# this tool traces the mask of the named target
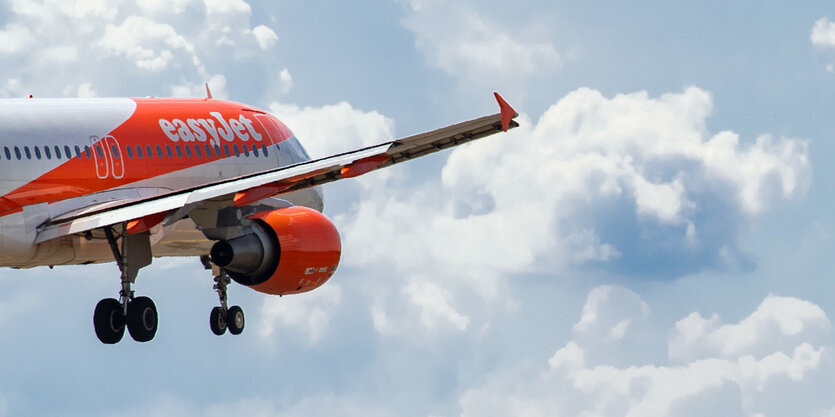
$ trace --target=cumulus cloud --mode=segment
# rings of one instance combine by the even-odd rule
[[[749,264],[737,238],[756,215],[805,193],[810,175],[806,141],[765,135],[748,140],[729,130],[712,134],[705,125],[714,105],[709,93],[696,87],[652,98],[644,91],[607,98],[593,89],[581,88],[560,99],[535,122],[523,115],[519,120],[523,126],[506,134],[469,144],[452,151],[442,170],[440,185],[430,177],[417,184],[400,177],[371,186],[360,195],[349,213],[339,218],[347,247],[364,248],[345,260],[354,267],[379,268],[410,276],[415,269],[432,271],[429,279],[445,288],[467,289],[489,300],[499,294],[502,277],[532,271],[567,271],[580,266],[592,266],[634,275],[670,278],[707,268],[732,269]],[[380,233],[389,237],[386,251],[374,247]],[[389,257],[392,250],[409,256]]]
[[[264,25],[260,25],[253,28],[253,34],[262,50],[266,50],[265,51],[277,43],[279,39],[277,35],[273,30],[268,27]]]
[[[342,303],[342,291],[340,286],[334,283],[328,283],[313,292],[302,296],[272,297],[265,298],[260,310],[260,324],[258,328],[261,337],[265,339],[271,339],[275,333],[280,333],[281,329],[290,329],[307,335],[309,344],[315,344],[322,338],[333,316],[335,309]]]
[[[810,36],[810,39],[813,45],[817,48],[828,51],[831,55],[835,47],[835,23],[831,22],[828,18],[822,17],[813,25]],[[832,72],[835,71],[835,66],[831,63],[826,66],[828,71]]]
[[[312,158],[316,158],[380,143],[394,139],[394,122],[375,111],[366,112],[355,108],[350,104],[345,102],[319,107],[302,107],[292,104],[276,103],[269,105],[270,112],[278,117],[293,130],[294,134],[302,140],[306,149]]]
[[[416,34],[416,47],[432,65],[457,78],[472,81],[498,80],[508,76],[523,79],[535,75],[546,74],[560,67],[562,59],[555,46],[541,34],[512,32],[501,24],[484,16],[481,10],[463,3],[444,0],[414,0],[406,3],[410,12],[404,20],[404,26]]]
[[[821,308],[812,303],[794,298],[770,295],[760,305],[755,312],[737,324],[719,325],[720,319],[716,313],[708,319],[703,318],[699,313],[695,312],[677,322],[670,344],[670,358],[677,360],[688,360],[708,356],[731,357],[738,356],[742,353],[757,352],[768,340],[784,340],[791,341],[801,338],[809,338],[811,334],[827,333],[832,325]]]
[[[273,30],[263,25],[253,26],[250,21],[252,10],[248,3],[242,0],[230,1],[170,0],[130,1],[101,0],[77,2],[59,2],[52,0],[13,1],[0,32],[0,61],[3,65],[5,82],[13,80],[41,96],[74,95],[85,82],[91,85],[80,93],[96,92],[106,95],[160,95],[170,90],[178,93],[195,90],[204,83],[214,81],[246,60],[250,77],[262,77],[261,83],[253,83],[253,90],[275,83],[283,90],[288,82],[284,79],[272,79],[277,65],[273,56],[267,56],[254,62],[251,58],[264,49],[274,47],[278,38]],[[56,64],[62,67],[62,77],[53,77]],[[123,83],[126,78],[134,79],[135,83]],[[183,19],[182,15],[188,9],[189,19]],[[32,45],[47,45],[33,49]]]
[[[612,339],[603,332],[592,338],[581,338],[588,311],[605,311],[619,308],[617,299],[603,306],[599,302],[600,294],[615,291],[639,299],[637,295],[623,288],[605,287],[593,290],[583,310],[583,318],[574,327],[574,337],[538,367],[520,367],[498,371],[478,387],[466,391],[460,398],[461,416],[524,415],[597,415],[657,416],[703,415],[719,413],[733,415],[782,415],[769,409],[769,397],[777,396],[794,415],[807,415],[826,408],[808,402],[806,395],[794,399],[786,393],[819,391],[819,384],[832,379],[833,363],[824,359],[833,347],[831,336],[822,344],[813,344],[801,339],[785,350],[780,350],[783,334],[757,341],[763,353],[753,355],[750,349],[739,349],[716,357],[708,356],[667,366],[664,356],[654,358],[653,363],[642,365],[613,365],[610,358],[604,356],[590,357],[587,352],[598,344],[612,343]],[[819,307],[799,299],[769,296],[754,313],[733,326],[744,327],[761,320],[762,310],[773,308],[774,303],[784,303],[809,311],[820,311]],[[813,326],[826,316],[800,314],[790,327]],[[704,343],[708,335],[703,334],[694,338],[693,343]],[[624,350],[630,350],[628,346],[620,346]]]

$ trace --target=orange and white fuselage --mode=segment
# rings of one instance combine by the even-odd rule
[[[24,99],[0,100],[0,266],[27,267],[114,261],[106,242],[88,239],[81,235],[68,235],[35,245],[37,227],[50,218],[107,202],[122,202],[197,187],[217,181],[300,163],[310,159],[291,131],[275,117],[250,106],[214,99]],[[171,227],[154,229],[154,256],[190,256],[206,254],[212,243],[194,229],[194,224],[186,221]],[[294,204],[322,210],[322,196],[318,188],[309,188],[280,197]]]

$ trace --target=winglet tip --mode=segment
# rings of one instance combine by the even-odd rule
[[[207,99],[213,99],[212,92],[211,94],[210,88],[208,83],[209,82],[205,83],[205,87],[207,95]]]
[[[504,99],[498,92],[494,92],[494,95],[500,107],[501,120],[502,124],[502,130],[506,132],[509,129],[511,120],[519,115]]]

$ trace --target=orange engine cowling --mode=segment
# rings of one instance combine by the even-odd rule
[[[229,276],[237,282],[264,293],[279,295],[307,292],[324,284],[335,273],[341,254],[341,241],[336,227],[327,217],[315,210],[299,206],[261,212],[247,217],[253,221],[250,232],[234,239],[217,241],[211,249],[211,259],[218,266],[225,269]]]

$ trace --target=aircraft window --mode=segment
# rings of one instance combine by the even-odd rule
[[[27,147],[29,146],[24,146],[24,152],[27,158],[28,159],[32,159],[32,155],[30,149]]]
[[[145,152],[147,156],[147,158],[151,159],[153,156],[152,149],[150,145],[146,145],[145,150]]]
[[[249,149],[245,146],[247,145],[242,145],[243,151],[246,157],[249,157],[250,155]]]
[[[80,159],[81,158],[81,154],[79,146],[76,145],[74,148],[75,150],[75,156]]]
[[[168,144],[166,144],[165,147],[167,156],[170,158],[174,157],[173,156],[171,146]]]
[[[90,147],[89,146],[85,146],[84,149],[84,153],[88,159],[92,158],[92,152]]]
[[[72,157],[72,155],[71,150],[69,146],[65,145],[64,148],[64,152],[66,156],[67,159],[71,159]]]
[[[190,158],[192,157],[192,153],[191,148],[188,144],[184,145],[185,151],[186,156]]]
[[[182,158],[183,155],[182,150],[179,144],[178,143],[175,147],[177,155],[178,158]]]
[[[257,157],[259,156],[259,152],[257,146],[258,145],[253,144],[251,145],[253,154]]]
[[[119,158],[119,152],[118,148],[114,145],[111,146],[112,156],[117,159]]]
[[[22,159],[21,152],[18,146],[16,146],[15,145],[14,150],[16,157],[16,159],[20,160]]]
[[[129,146],[127,146],[126,149],[126,153],[128,157],[128,158],[132,159],[133,157],[133,152],[131,147]]]
[[[269,156],[268,151],[266,145],[262,144],[261,146],[261,150],[262,150],[264,156],[267,157]]]
[[[215,145],[213,146],[214,150],[215,156],[219,158],[221,157],[221,153],[219,145]]]
[[[194,145],[194,147],[195,155],[199,158],[203,157],[202,156],[202,151],[199,145]]]
[[[228,144],[224,144],[224,152],[227,158],[228,157],[230,156],[230,151],[229,146]]]
[[[212,156],[211,146],[207,144],[204,145],[205,153],[206,157],[211,158]]]
[[[240,149],[239,149],[237,144],[234,144],[233,147],[234,152],[236,156],[236,157],[240,157]]]
[[[10,150],[8,147],[4,147],[4,151],[7,158],[7,159],[11,160],[12,158]]]
[[[48,146],[44,146],[44,153],[47,159],[51,159],[51,152]]]
[[[138,158],[143,158],[143,150],[141,146],[142,145],[136,145],[136,153]]]
[[[156,153],[158,158],[162,158],[163,157],[163,153],[162,153],[160,145],[156,145]]]
[[[34,152],[38,160],[39,159],[40,161],[41,157],[41,153],[40,149],[36,146],[33,147],[34,151]]]
[[[96,154],[99,159],[103,159],[104,157],[101,147],[102,146],[96,146],[95,149]]]
[[[59,146],[55,145],[54,148],[54,152],[57,159],[61,159],[62,157],[61,150]]]

